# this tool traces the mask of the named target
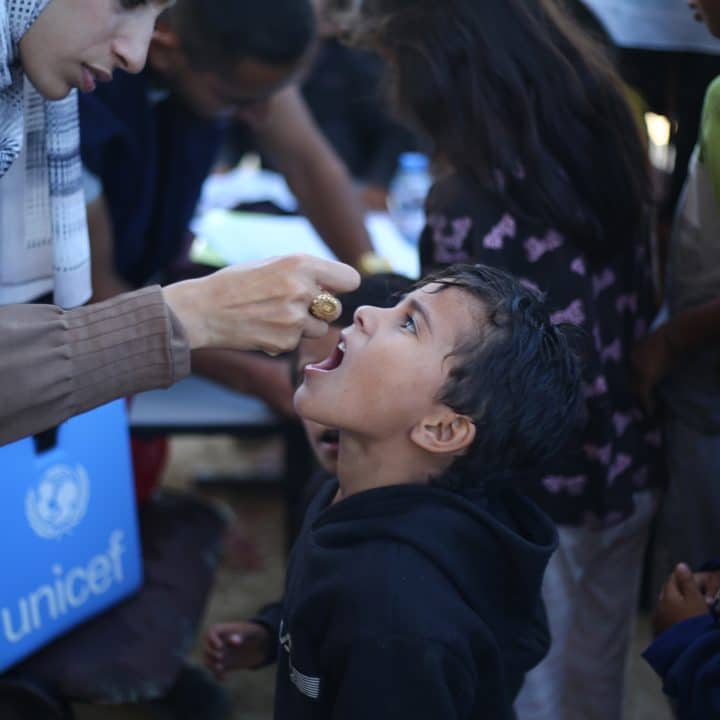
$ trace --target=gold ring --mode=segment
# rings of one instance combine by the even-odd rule
[[[340,317],[342,310],[342,306],[340,300],[326,291],[322,291],[312,300],[309,311],[313,316],[320,320],[330,323],[334,322]]]

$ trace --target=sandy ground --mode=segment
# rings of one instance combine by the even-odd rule
[[[242,446],[230,438],[185,438],[174,440],[166,480],[167,485],[199,492],[228,506],[257,548],[259,567],[255,569],[239,569],[227,557],[221,563],[193,659],[200,660],[199,644],[209,623],[248,618],[263,604],[279,597],[282,590],[284,567],[284,511],[282,494],[278,486],[271,483],[244,483],[204,484],[199,490],[193,480],[199,475],[214,472],[252,477],[266,476],[278,471],[279,448],[274,442]],[[638,623],[628,680],[629,690],[625,720],[671,720],[672,716],[662,696],[658,679],[638,656],[647,643],[649,635],[648,619],[640,616]],[[236,673],[224,684],[232,697],[234,709],[233,720],[268,720],[272,719],[273,669]],[[157,720],[157,715],[145,708],[136,706],[102,707],[77,706],[77,720]]]

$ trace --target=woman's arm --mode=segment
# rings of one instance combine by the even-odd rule
[[[0,378],[0,444],[39,432],[109,401],[149,389],[169,386],[189,372],[191,349],[207,347],[258,350],[276,354],[294,348],[302,335],[317,337],[327,332],[327,324],[310,316],[307,308],[321,287],[340,293],[356,289],[360,277],[353,269],[338,263],[302,256],[291,256],[249,266],[231,267],[201,279],[181,282],[161,290],[156,287],[125,294],[99,304],[68,310],[48,305],[15,305],[0,307]]]
[[[658,383],[692,354],[707,344],[720,342],[720,298],[684,311],[674,316],[666,323],[640,340],[633,349],[632,364],[636,390],[644,406],[650,410],[654,406],[653,393]]]
[[[289,186],[298,199],[301,209],[337,257],[344,262],[360,267],[362,255],[373,252],[373,247],[364,224],[362,206],[355,192],[347,169],[317,127],[297,87],[291,86],[276,96],[273,101],[272,114],[264,125],[256,130],[256,136],[262,148],[286,179]]]
[[[155,287],[124,295],[102,303],[66,311],[52,305],[13,305],[0,307],[0,334],[4,348],[0,355],[0,445],[56,425],[68,418],[115,399],[153,388],[166,387],[188,374],[190,361],[189,347],[181,325],[164,302],[160,288]]]
[[[681,312],[641,340],[634,349],[632,359],[636,389],[644,405],[649,409],[654,405],[653,392],[658,383],[662,380],[691,354],[700,349],[707,343],[717,343],[720,339],[720,298]],[[709,87],[705,97],[699,141],[701,162],[705,165],[713,187],[718,209],[720,213],[720,79],[716,79]]]

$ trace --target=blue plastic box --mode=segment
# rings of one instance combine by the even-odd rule
[[[60,426],[54,447],[39,453],[32,437],[0,448],[0,655],[0,673],[58,636],[135,592],[142,583],[142,568],[125,404],[120,400],[72,419]]]

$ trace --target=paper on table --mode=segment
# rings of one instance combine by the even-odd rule
[[[334,260],[334,255],[317,234],[307,219],[299,216],[277,216],[220,210],[212,210],[196,221],[192,227],[197,237],[191,252],[191,258],[196,261],[218,266],[224,259],[226,264],[245,263],[282,255],[301,253]],[[389,260],[394,271],[412,278],[417,278],[419,274],[419,263],[418,250],[403,239],[388,216],[382,213],[374,213],[367,216],[366,225],[377,253]]]
[[[213,209],[231,209],[243,203],[271,202],[280,208],[289,212],[295,212],[298,207],[297,201],[283,177],[273,172],[240,166],[230,172],[219,174],[211,174],[204,183],[196,214],[201,216]]]

